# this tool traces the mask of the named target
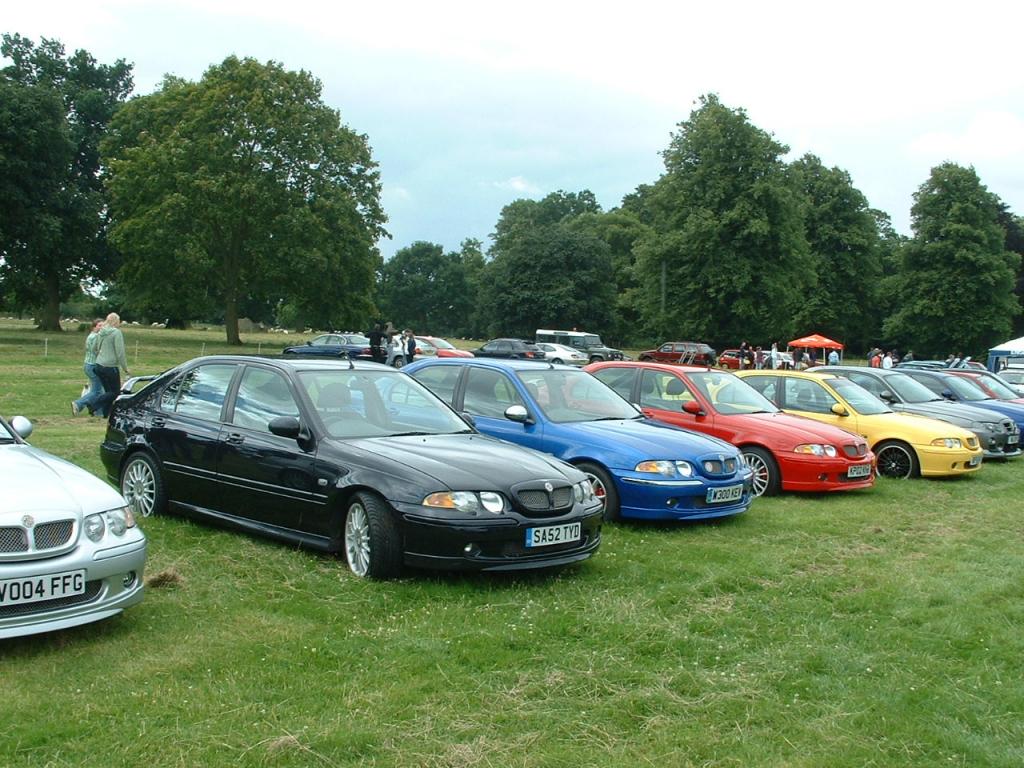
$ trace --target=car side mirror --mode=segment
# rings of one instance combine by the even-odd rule
[[[525,407],[521,405],[516,404],[508,407],[504,412],[505,418],[519,423],[526,424],[532,423],[529,413]]]
[[[950,389],[946,389],[942,391],[941,396],[946,399],[950,400],[954,400],[954,394]]]
[[[682,410],[687,413],[697,416],[702,416],[706,414],[697,400],[690,400],[684,402],[682,406]]]
[[[840,403],[835,403],[831,408],[831,412],[836,415],[842,417],[847,417],[849,414],[848,410]]]
[[[27,439],[33,432],[33,425],[31,421],[25,417],[20,415],[12,418],[10,424],[16,433],[23,439]]]
[[[887,403],[891,403],[895,401],[895,397],[893,393],[889,391],[883,391],[879,393],[879,398]]]
[[[297,439],[301,433],[301,425],[298,419],[292,416],[283,416],[273,419],[268,425],[270,432],[275,435],[286,438]]]

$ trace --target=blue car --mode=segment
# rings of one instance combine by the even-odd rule
[[[341,358],[372,359],[369,339],[361,334],[351,333],[330,333],[317,336],[303,345],[286,347],[281,353],[286,356],[296,356],[326,358]]]
[[[649,420],[600,380],[577,368],[529,361],[450,358],[418,361],[403,369],[459,411],[471,415],[479,432],[552,454],[589,474],[597,494],[605,501],[605,519],[630,518],[666,520],[715,518],[744,512],[752,501],[752,473],[735,447],[717,439]]]
[[[1024,433],[1024,405],[992,398],[970,379],[964,376],[939,370],[928,370],[906,369],[906,373],[937,395],[954,402],[990,410],[1012,419],[1019,429]]]

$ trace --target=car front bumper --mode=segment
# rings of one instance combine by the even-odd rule
[[[873,486],[875,478],[873,453],[869,453],[856,459],[821,457],[793,453],[787,454],[774,454],[779,462],[779,468],[782,478],[782,487],[783,491],[808,492],[832,492],[861,489]],[[873,468],[866,476],[850,478],[848,473],[852,466],[866,466]]]
[[[708,519],[739,514],[747,510],[753,498],[752,487],[752,473],[748,468],[730,479],[712,480],[702,477],[674,480],[657,478],[649,474],[613,471],[620,502],[620,516],[627,518],[658,520],[687,520]],[[717,503],[707,502],[708,490],[737,486],[742,485],[741,497],[736,501]]]
[[[983,453],[980,448],[975,450],[963,449],[952,449],[915,445],[914,448],[917,453],[920,464],[921,475],[927,477],[959,475],[977,471],[981,466]]]

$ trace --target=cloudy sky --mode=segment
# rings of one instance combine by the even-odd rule
[[[909,234],[912,196],[934,165],[947,160],[974,166],[983,182],[1018,214],[1024,214],[1024,70],[1019,61],[1024,4],[1002,2],[728,2],[713,4],[634,2],[390,2],[364,3],[244,0],[100,0],[71,2],[39,0],[5,7],[0,31],[60,39],[69,51],[83,47],[104,63],[121,57],[133,63],[137,94],[151,92],[166,73],[197,80],[208,66],[234,53],[308,70],[323,81],[325,101],[339,110],[345,123],[368,136],[381,172],[391,240],[380,243],[386,256],[418,239],[456,249],[467,236],[488,242],[501,207],[519,197],[538,198],[552,191],[590,189],[607,210],[638,186],[656,180],[662,169],[660,154],[702,93],[717,92],[725,105],[745,108],[752,121],[790,147],[793,159],[809,151],[849,172],[872,205],[890,214],[898,231]]]

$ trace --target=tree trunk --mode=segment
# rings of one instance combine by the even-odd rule
[[[224,267],[225,289],[225,322],[226,340],[229,345],[241,345],[238,327],[238,301],[239,261],[236,247],[233,242],[225,255]]]
[[[46,290],[45,303],[40,309],[38,324],[39,330],[58,332],[62,330],[60,323],[60,295],[59,278],[49,276],[46,280]]]

